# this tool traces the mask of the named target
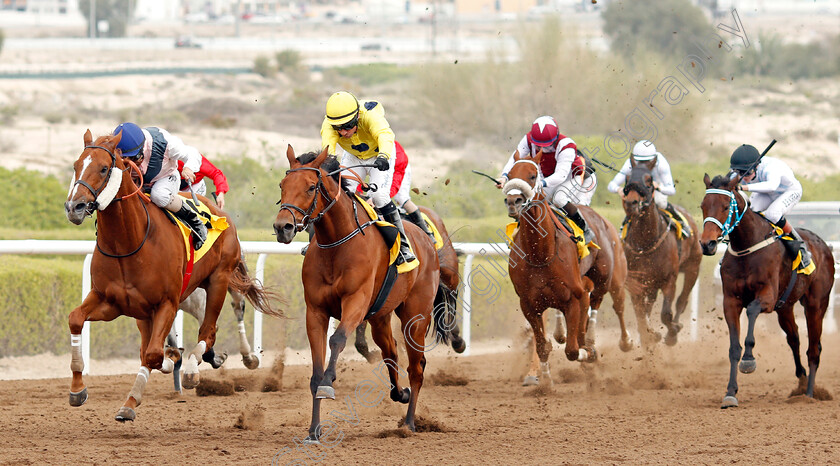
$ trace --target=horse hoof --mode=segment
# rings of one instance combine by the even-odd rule
[[[738,401],[735,396],[725,396],[723,400],[723,402],[721,406],[721,409],[726,409],[732,407],[738,407]]]
[[[258,357],[257,357],[255,353],[250,354],[242,356],[242,361],[247,369],[256,369],[260,366],[260,361]]]
[[[621,351],[626,352],[632,351],[634,344],[632,340],[633,339],[621,339],[619,343],[619,348],[620,346]]]
[[[678,333],[669,331],[666,335],[665,340],[665,344],[668,346],[674,346],[676,345],[678,340],[677,338],[677,334]]]
[[[588,349],[587,350],[588,357],[582,362],[591,363],[597,362],[598,358],[598,354],[597,350],[593,347]]]
[[[411,391],[409,387],[405,387],[402,391],[397,391],[397,388],[392,389],[390,394],[392,401],[401,403],[406,404],[410,401]]]
[[[453,339],[451,343],[452,347],[452,348],[456,353],[460,354],[464,352],[466,348],[466,344],[464,340],[461,338],[457,338],[459,339]]]
[[[561,344],[565,344],[566,340],[566,338],[564,334],[553,333],[553,337],[557,343]]]
[[[534,386],[539,385],[539,378],[536,376],[526,376],[522,382],[522,386]]]
[[[135,411],[133,409],[123,406],[118,411],[115,417],[115,420],[121,422],[130,421],[134,421],[136,417]]]
[[[739,363],[739,371],[742,373],[747,374],[755,372],[757,366],[755,358],[750,360],[741,360]]]
[[[76,407],[81,406],[87,401],[88,397],[88,393],[86,388],[85,388],[79,392],[75,393],[71,391],[69,394],[69,405]]]
[[[183,388],[188,389],[193,389],[197,387],[200,382],[200,372],[190,374],[186,373],[183,374],[182,383]]]
[[[333,387],[329,386],[318,386],[315,397],[318,399],[328,399],[335,400],[335,391]]]
[[[303,444],[306,445],[321,445],[321,443],[318,438],[313,435],[315,434],[310,434],[303,440]]]
[[[659,343],[662,339],[662,335],[658,332],[653,332],[653,339],[655,343]]]

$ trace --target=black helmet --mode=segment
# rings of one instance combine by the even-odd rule
[[[741,172],[745,172],[754,168],[755,168],[760,157],[760,153],[754,146],[745,144],[737,148],[732,154],[730,160],[730,168],[735,171]]]

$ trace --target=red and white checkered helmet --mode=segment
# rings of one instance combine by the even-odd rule
[[[541,116],[535,120],[530,131],[527,136],[527,139],[530,143],[539,147],[547,147],[557,142],[559,135],[559,131],[555,120],[550,116]]]

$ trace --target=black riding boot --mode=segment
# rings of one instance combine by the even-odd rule
[[[417,210],[409,214],[407,214],[407,218],[416,225],[428,235],[431,239],[434,244],[435,241],[434,233],[431,230],[426,222],[423,218],[419,210]]]
[[[798,233],[796,229],[792,229],[790,234],[796,241],[783,241],[783,243],[788,250],[788,251],[795,259],[796,253],[801,251],[801,267],[804,268],[809,266],[811,262],[811,256],[806,243]]]
[[[576,207],[574,209],[574,213],[569,213],[567,217],[573,221],[583,230],[584,234],[584,243],[587,244],[594,239],[594,234]],[[566,209],[568,213],[569,209]]]
[[[399,255],[396,261],[396,266],[406,262],[410,262],[416,259],[409,246],[407,237],[399,214],[396,208],[392,202],[388,202],[386,205],[378,209],[384,220],[396,226],[401,236],[401,242]]]
[[[174,215],[185,223],[192,231],[194,239],[194,249],[198,251],[207,239],[207,228],[197,213],[188,206],[186,202],[183,202],[180,210],[174,213]]]

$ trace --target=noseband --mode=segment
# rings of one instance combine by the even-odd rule
[[[735,195],[732,191],[727,190],[710,188],[706,190],[706,194],[719,194],[727,196],[730,198],[728,214],[725,222],[721,223],[716,217],[706,217],[704,220],[704,227],[706,223],[712,223],[718,226],[722,232],[716,241],[723,241],[739,224],[749,207],[746,203],[743,212],[738,212],[738,207]]]
[[[286,171],[287,176],[291,173],[305,170],[314,171],[318,177],[318,181],[314,200],[307,210],[305,210],[293,204],[281,203],[282,199],[278,201],[275,205],[280,204],[280,212],[285,210],[289,211],[295,223],[295,233],[302,231],[319,220],[335,205],[338,196],[331,198],[323,182],[320,168],[306,167],[291,169]],[[323,196],[329,203],[316,217],[312,218],[311,215],[317,207],[317,203],[319,195]],[[301,213],[302,217],[300,223],[297,223],[295,212]],[[338,189],[340,195],[341,188]]]
[[[100,194],[105,188],[110,180],[111,174],[116,167],[116,157],[114,153],[106,147],[91,145],[89,146],[85,146],[85,149],[101,149],[107,152],[111,158],[111,163],[108,169],[108,171],[101,185],[95,190],[91,185],[80,178],[76,180],[73,186],[81,185],[89,190],[93,194],[94,200],[86,204],[85,215],[90,216],[99,207],[98,200]]]
[[[520,212],[525,210],[533,201],[537,194],[542,192],[543,188],[543,177],[539,165],[531,160],[524,159],[515,161],[512,167],[520,163],[524,163],[533,165],[537,173],[537,178],[533,187],[526,180],[519,178],[510,179],[503,190],[506,195],[518,193],[513,193],[514,190],[518,191],[526,196],[526,201],[520,209]],[[519,186],[521,183],[528,186],[529,190],[523,190],[524,186]],[[510,188],[507,187],[509,184]]]

